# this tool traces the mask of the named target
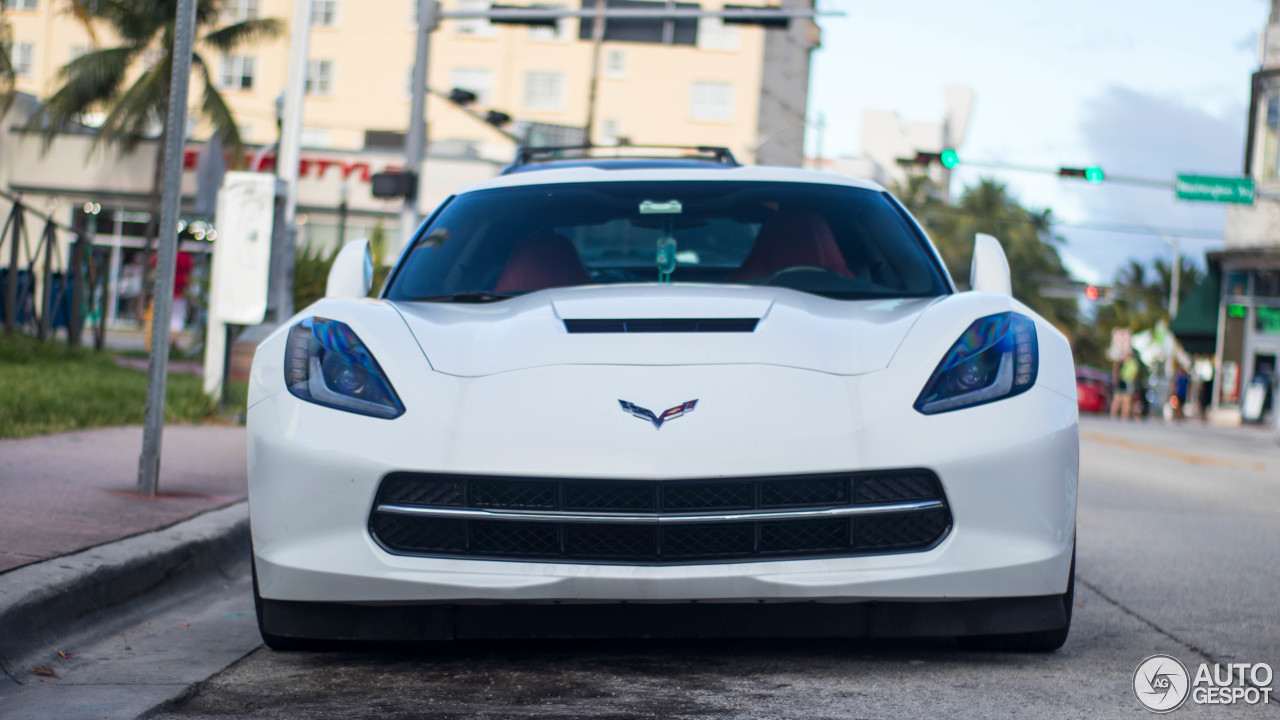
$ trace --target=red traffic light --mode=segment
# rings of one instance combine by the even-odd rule
[[[1092,285],[1088,285],[1085,289],[1085,294],[1086,298],[1092,301],[1096,301],[1099,296],[1099,292],[1097,287]]]

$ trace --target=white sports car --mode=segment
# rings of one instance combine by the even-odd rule
[[[1050,651],[1065,642],[1072,612],[1078,441],[1074,369],[1069,344],[1053,326],[1011,297],[1008,264],[995,238],[977,236],[969,291],[959,293],[923,230],[882,187],[849,177],[790,169],[739,166],[723,151],[675,159],[522,159],[504,175],[459,191],[432,215],[402,253],[378,299],[366,299],[370,268],[364,240],[345,246],[332,268],[326,298],[305,309],[260,345],[253,364],[248,413],[250,505],[259,623],[268,646],[284,648],[335,640],[420,640],[488,637],[957,636],[974,646]]]

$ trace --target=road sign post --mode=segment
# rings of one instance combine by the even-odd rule
[[[1255,200],[1255,186],[1252,178],[1203,176],[1199,175],[1177,175],[1175,183],[1175,193],[1178,200],[1246,204],[1253,204]]]

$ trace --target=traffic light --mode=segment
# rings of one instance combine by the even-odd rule
[[[898,162],[905,162],[909,164],[920,165],[929,165],[936,162],[948,169],[955,168],[959,163],[958,153],[953,149],[948,148],[938,152],[917,151],[913,160],[901,160]]]
[[[520,13],[523,12],[551,9],[544,7],[537,7],[491,4],[489,9],[493,11],[501,11],[501,13],[488,19],[494,24],[505,24],[549,27],[554,28],[558,27],[559,18],[551,17],[536,17],[532,15]]]
[[[1095,166],[1091,166],[1083,168],[1065,167],[1060,167],[1058,171],[1059,176],[1064,177],[1082,178],[1091,183],[1099,183],[1103,182],[1105,176],[1102,168]]]
[[[488,110],[484,117],[484,121],[492,126],[500,128],[510,123],[512,120],[511,116],[507,113],[495,110]]]
[[[1092,301],[1096,301],[1099,296],[1099,291],[1097,287],[1093,285],[1088,285],[1085,289],[1085,296],[1088,300]]]
[[[753,25],[766,28],[785,29],[789,27],[791,18],[783,13],[783,8],[776,6],[758,6],[725,4],[723,10],[738,10],[753,11],[758,13],[758,17],[752,19],[730,18],[723,18],[723,25]],[[778,13],[778,17],[768,17],[772,13]]]
[[[452,103],[465,107],[477,101],[477,93],[461,88],[454,87],[448,94],[448,98]]]

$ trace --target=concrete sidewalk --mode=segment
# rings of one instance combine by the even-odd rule
[[[237,502],[247,495],[246,438],[244,427],[204,426],[167,426],[164,433],[159,497],[143,498],[135,493],[138,457],[142,441],[142,427],[106,428],[11,440],[0,440],[0,540],[0,575],[21,566],[64,555],[170,525],[207,511]]]

